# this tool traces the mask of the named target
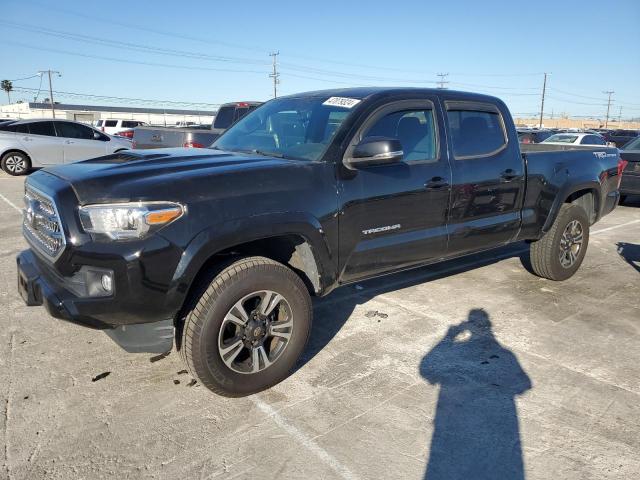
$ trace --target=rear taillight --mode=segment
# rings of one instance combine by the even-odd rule
[[[617,168],[618,178],[618,183],[617,188],[619,189],[621,183],[622,177],[623,172],[626,167],[628,163],[629,162],[625,160],[620,158],[618,162]]]
[[[205,148],[205,145],[202,144],[197,142],[190,141],[183,143],[183,147],[188,148]]]
[[[134,132],[133,130],[129,130],[125,131],[122,131],[115,134],[115,135],[128,138],[133,138]]]

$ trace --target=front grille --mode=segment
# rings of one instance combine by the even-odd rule
[[[53,200],[49,197],[26,183],[24,197],[25,207],[23,211],[23,231],[25,236],[31,245],[48,256],[54,259],[58,258],[62,252],[66,244],[64,235],[57,209]]]

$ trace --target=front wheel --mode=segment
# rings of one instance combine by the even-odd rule
[[[181,354],[192,376],[213,392],[226,396],[235,397],[249,395],[273,386],[287,377],[304,349],[310,330],[312,318],[311,300],[305,284],[293,271],[284,265],[263,257],[249,257],[234,262],[216,276],[198,300],[196,305],[187,315],[183,326]]]
[[[567,279],[574,275],[580,266],[586,253],[589,237],[589,221],[585,210],[580,206],[573,204],[563,204],[551,229],[540,239],[531,243],[530,253],[532,269],[538,276],[558,281]]]

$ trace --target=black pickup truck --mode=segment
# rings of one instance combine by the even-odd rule
[[[44,305],[53,317],[103,330],[128,352],[166,352],[176,345],[192,375],[212,391],[229,396],[245,395],[265,389],[286,378],[306,345],[312,318],[312,296],[324,296],[339,286],[400,270],[434,263],[519,241],[530,241],[532,268],[541,277],[559,281],[574,275],[586,254],[590,226],[617,207],[622,166],[617,149],[536,145],[519,146],[516,130],[505,103],[494,97],[446,90],[357,88],[306,93],[271,100],[243,118],[207,149],[168,149],[132,151],[41,170],[26,179],[23,232],[31,248],[18,254],[18,289],[28,305]]]

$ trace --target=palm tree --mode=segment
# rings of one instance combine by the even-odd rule
[[[0,83],[0,88],[5,91],[6,91],[8,98],[9,105],[11,103],[10,96],[10,91],[13,90],[12,82],[9,80],[2,80]]]

